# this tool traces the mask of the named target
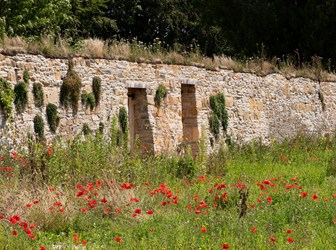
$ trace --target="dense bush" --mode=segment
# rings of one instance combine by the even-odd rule
[[[14,86],[14,91],[15,97],[14,102],[16,109],[17,112],[20,113],[24,112],[28,104],[28,95],[27,84],[24,82],[20,82]]]
[[[93,133],[92,132],[92,131],[87,123],[84,123],[82,129],[83,134],[86,135]]]
[[[81,101],[83,106],[86,108],[90,107],[91,111],[92,110],[96,107],[96,103],[94,94],[92,93],[83,93],[81,96]]]
[[[44,102],[44,96],[43,87],[41,83],[34,83],[33,86],[33,90],[34,102],[37,107],[39,107],[43,106]]]
[[[23,78],[24,82],[28,84],[30,79],[30,76],[28,71],[26,70],[24,70],[23,74]]]
[[[119,121],[119,123],[123,134],[124,132],[124,135],[127,131],[128,127],[128,118],[127,111],[125,107],[121,107],[119,111],[119,117],[118,115]]]
[[[8,82],[0,77],[0,108],[5,117],[7,118],[12,115],[13,111],[13,107],[12,103],[14,98],[15,97],[14,92],[9,82]]]
[[[81,86],[81,81],[78,74],[77,73],[73,68],[74,66],[72,61],[70,59],[68,67],[68,71],[63,81],[60,92],[60,104],[66,108],[67,108],[70,104],[74,115],[75,114],[76,114],[78,110],[78,104],[80,96]]]
[[[58,115],[57,108],[57,106],[55,104],[49,103],[46,108],[47,119],[51,132],[55,133],[57,128],[59,124],[60,119]]]
[[[221,130],[220,125],[226,135],[226,133],[228,125],[228,116],[225,103],[225,98],[223,94],[219,92],[219,94],[211,96],[210,99],[210,107],[212,111],[210,116],[209,119],[210,130],[215,137],[216,138],[217,138]]]
[[[160,84],[157,90],[156,91],[154,99],[155,103],[155,105],[159,107],[160,106],[163,99],[164,98],[166,97],[168,92],[165,86],[161,84]]]
[[[39,139],[42,139],[44,135],[44,123],[43,119],[40,115],[36,115],[34,118],[33,122],[34,124],[34,131],[38,136]]]
[[[102,89],[101,88],[101,79],[98,77],[94,77],[92,81],[92,89],[95,100],[96,105],[99,105],[100,102]]]

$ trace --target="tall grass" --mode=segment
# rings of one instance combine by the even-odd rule
[[[332,249],[336,247],[334,236],[336,232],[335,222],[336,182],[334,153],[336,141],[333,137],[315,137],[302,134],[281,143],[275,142],[267,146],[257,141],[247,145],[236,145],[224,146],[212,155],[201,155],[194,160],[189,153],[184,156],[172,155],[153,156],[141,151],[141,147],[130,150],[117,128],[112,126],[110,137],[98,132],[82,136],[66,144],[56,140],[51,146],[29,141],[22,147],[1,148],[0,173],[0,247],[7,249],[37,249],[42,245],[47,248],[72,249],[76,247],[91,249],[218,249],[228,246],[233,249]],[[23,222],[32,225],[32,234],[28,234]],[[13,215],[20,215],[20,221],[13,225]],[[18,235],[12,234],[15,229]]]

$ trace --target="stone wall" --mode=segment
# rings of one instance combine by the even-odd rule
[[[329,133],[334,131],[336,120],[336,82],[318,82],[303,78],[296,78],[288,79],[278,74],[272,74],[265,77],[261,77],[247,73],[235,73],[230,70],[223,70],[211,71],[201,68],[190,66],[139,63],[111,60],[74,58],[75,70],[79,75],[82,81],[82,91],[91,92],[92,77],[99,76],[102,80],[102,98],[99,107],[92,111],[81,106],[78,112],[74,117],[71,110],[65,110],[59,106],[59,93],[63,78],[67,71],[67,59],[51,59],[36,55],[19,54],[15,56],[5,56],[0,54],[0,76],[14,85],[22,79],[24,69],[28,70],[31,78],[29,88],[29,105],[25,113],[19,115],[15,114],[14,119],[5,123],[0,110],[0,136],[19,138],[33,132],[33,119],[36,114],[40,114],[45,120],[46,139],[52,139],[55,135],[49,132],[45,115],[45,106],[41,109],[34,106],[32,91],[32,82],[39,82],[44,85],[45,103],[53,103],[57,105],[61,120],[56,134],[66,139],[72,138],[81,131],[83,124],[87,123],[91,129],[98,129],[100,121],[108,128],[114,115],[119,112],[120,107],[124,107],[129,110],[132,129],[148,147],[157,153],[169,151],[175,151],[177,147],[185,142],[196,144],[203,129],[207,139],[207,145],[212,136],[209,130],[209,97],[220,92],[225,94],[229,119],[228,135],[233,141],[246,142],[259,138],[266,142],[273,138],[282,139],[302,131],[316,133]],[[161,83],[168,89],[168,94],[159,108],[155,105],[154,100],[155,92]],[[130,100],[132,93],[139,99]]]

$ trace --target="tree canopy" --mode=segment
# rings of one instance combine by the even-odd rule
[[[336,63],[336,28],[336,2],[332,0],[36,0],[0,0],[0,36],[21,36],[31,39],[37,39],[43,35],[60,36],[75,41],[86,38],[99,38],[107,40],[137,40],[149,44],[158,40],[168,48],[178,47],[187,50],[198,44],[201,53],[208,56],[224,54],[237,57],[246,58],[253,56],[260,56],[261,52],[269,58],[277,57],[281,59],[290,55],[296,55],[299,62],[311,61],[312,56],[316,55],[322,57],[324,63],[334,67]]]

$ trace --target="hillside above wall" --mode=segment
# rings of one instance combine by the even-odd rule
[[[283,139],[299,132],[330,133],[334,131],[336,118],[336,82],[320,82],[305,78],[295,78],[287,79],[279,74],[271,74],[264,77],[249,73],[235,73],[231,70],[220,69],[213,71],[193,66],[155,64],[99,59],[73,58],[74,68],[82,82],[81,93],[92,93],[92,78],[97,77],[101,79],[102,94],[100,104],[92,110],[79,103],[79,109],[76,114],[60,105],[60,90],[68,69],[68,59],[50,59],[39,55],[19,54],[12,56],[0,55],[0,77],[7,80],[13,87],[23,79],[24,71],[28,71],[30,78],[28,88],[28,107],[19,115],[16,110],[12,118],[5,119],[0,110],[0,138],[11,138],[17,140],[30,134],[34,134],[34,117],[39,114],[45,122],[45,136],[49,141],[56,136],[60,136],[67,140],[81,133],[84,124],[88,125],[92,130],[96,130],[103,124],[107,133],[114,116],[117,117],[121,108],[126,108],[128,115],[129,129],[131,142],[138,136],[146,149],[156,152],[175,151],[180,145],[189,144],[197,152],[197,145],[202,133],[205,134],[207,146],[211,149],[210,141],[215,144],[228,137],[237,142],[247,142],[259,138],[268,143],[272,138]],[[226,137],[222,130],[217,140],[210,131],[209,122],[212,111],[209,103],[210,97],[219,93],[224,93],[228,115],[228,127]],[[50,132],[46,116],[46,106],[49,102],[56,105],[60,121],[55,133]],[[44,105],[36,108],[32,91],[33,83],[42,83],[44,95]],[[159,107],[155,102],[156,92],[160,85],[166,87],[167,93]]]

